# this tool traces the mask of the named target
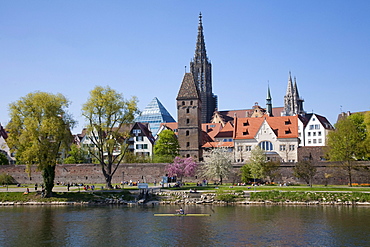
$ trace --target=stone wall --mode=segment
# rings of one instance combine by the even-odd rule
[[[112,183],[117,184],[123,181],[143,182],[152,183],[156,180],[158,182],[162,180],[162,176],[166,176],[165,169],[167,164],[157,163],[143,163],[133,164],[121,164],[117,170],[113,178]],[[100,165],[94,164],[65,164],[56,166],[56,172],[55,183],[83,183],[85,184],[100,183],[104,184],[105,182]],[[316,162],[317,173],[314,177],[313,184],[324,184],[328,181],[328,184],[348,184],[347,172],[340,168],[340,163]],[[28,176],[25,165],[2,165],[0,168],[0,174],[5,173],[11,175],[18,183],[27,184],[42,183],[42,176],[40,171],[36,171],[36,167],[32,167],[31,176]],[[273,180],[276,183],[299,183],[304,184],[304,181],[296,178],[293,174],[294,163],[281,163],[278,174]],[[357,162],[358,167],[352,171],[353,175],[352,182],[360,184],[370,184],[370,162]],[[239,171],[243,164],[234,164],[233,174],[228,178],[223,182],[240,182],[240,175]],[[185,182],[200,182],[203,178],[201,177],[185,178]],[[330,174],[330,178],[325,178],[325,174]]]

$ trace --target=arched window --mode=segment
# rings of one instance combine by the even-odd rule
[[[186,133],[186,136],[189,136],[189,131],[187,129]]]
[[[259,143],[259,146],[262,150],[267,151],[272,151],[273,149],[273,144],[271,142],[267,141],[263,141]]]
[[[185,103],[186,102],[182,101],[182,105],[185,105]]]
[[[188,107],[186,110],[186,113],[189,113],[190,111]]]

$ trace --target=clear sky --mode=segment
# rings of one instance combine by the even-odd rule
[[[370,1],[310,0],[298,0],[224,1],[212,0],[110,1],[61,1],[10,1],[0,0],[0,83],[1,87],[0,106],[0,122],[5,126],[9,120],[8,105],[31,92],[40,91],[63,94],[72,102],[69,111],[80,124],[72,131],[79,134],[85,124],[81,114],[81,105],[87,101],[90,92],[96,85],[109,86],[127,97],[138,96],[140,111],[156,96],[176,120],[176,98],[185,70],[194,55],[199,15],[202,11],[207,54],[213,65],[213,91],[218,97],[219,110],[249,109],[257,102],[264,107],[269,82],[274,106],[283,106],[289,72],[296,77],[300,95],[305,99],[304,108],[309,113],[314,112],[327,117],[332,124],[336,123],[337,115],[342,111],[370,111]]]

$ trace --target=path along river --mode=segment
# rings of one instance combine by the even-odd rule
[[[154,217],[158,213],[173,213],[179,206],[131,207],[115,205],[111,206],[7,206],[0,207],[0,246],[169,246],[370,246],[370,207],[353,206],[255,206],[251,205],[235,206],[190,205],[183,208],[189,213],[209,213],[212,217]]]

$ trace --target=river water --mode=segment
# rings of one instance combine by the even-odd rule
[[[154,217],[154,213],[173,213],[179,207],[171,206],[139,207],[113,206],[24,206],[0,207],[0,246],[169,246],[370,246],[370,207],[331,206],[232,206],[190,205],[183,207],[187,213],[210,213],[212,217]]]

